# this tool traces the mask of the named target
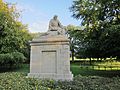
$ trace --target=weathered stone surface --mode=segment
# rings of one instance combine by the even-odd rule
[[[70,71],[70,63],[69,58],[70,60],[69,52],[70,54],[69,42],[68,38],[63,35],[45,35],[47,36],[43,36],[39,38],[35,39],[34,40],[30,42],[31,48],[31,52],[30,69],[30,73],[27,75],[30,77],[39,78],[43,79],[43,78],[59,80],[72,80],[73,76],[71,72]]]
[[[65,33],[64,27],[63,26],[58,19],[58,16],[56,15],[52,18],[54,19],[51,19],[49,23],[49,27],[48,32],[51,34],[55,34],[55,32],[50,33],[52,32],[50,31],[56,31],[58,35],[64,35]]]

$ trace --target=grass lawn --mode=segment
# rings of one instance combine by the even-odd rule
[[[72,64],[71,66],[71,70],[74,75],[75,76],[81,74],[79,75],[86,76],[98,76],[107,77],[111,77],[120,76],[120,70],[113,70],[106,68],[106,70],[102,69],[98,69],[98,67],[94,67],[94,69],[90,67],[93,67],[91,66],[85,66],[87,67],[84,66],[82,67],[79,65]]]
[[[93,70],[93,66],[81,66],[77,63],[73,64],[75,63],[72,63],[70,68],[72,72],[74,75],[75,76],[79,75],[79,74],[83,76],[98,76],[107,77],[111,77],[120,76],[120,66],[118,69],[114,68],[110,69],[112,68],[108,67],[107,68],[106,64],[109,66],[109,64],[107,63],[101,63],[101,65],[99,62],[99,67],[100,65],[103,67],[98,68],[98,66],[94,66],[94,68]],[[29,73],[29,64],[25,64],[20,67],[20,68],[7,71],[8,72],[22,72]],[[104,64],[106,67],[105,69],[103,66]],[[2,69],[1,72],[3,72]],[[114,64],[116,64],[115,62]]]

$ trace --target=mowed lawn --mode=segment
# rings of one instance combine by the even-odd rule
[[[113,77],[120,76],[120,63],[119,62],[115,62],[111,63],[108,62],[94,63],[95,64],[91,66],[89,65],[82,65],[78,62],[76,63],[71,63],[70,67],[71,71],[74,75],[75,76],[81,74],[79,75],[86,76],[96,76],[109,77]],[[22,72],[29,73],[30,64],[29,66],[29,64],[25,64],[21,65],[18,69],[8,70],[10,71],[6,70],[4,71],[11,72]],[[3,71],[1,70],[1,72],[5,72]]]
[[[75,76],[81,74],[79,75],[86,76],[96,76],[109,77],[113,77],[120,76],[120,70],[116,69],[112,69],[108,67],[105,68],[101,67],[103,68],[98,68],[98,66],[93,66],[95,67],[91,66],[84,66],[74,65],[75,64],[71,65],[71,70],[74,75]]]

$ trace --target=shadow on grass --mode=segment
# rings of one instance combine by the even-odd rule
[[[9,72],[23,72],[28,73],[29,71],[29,66],[30,68],[29,64],[23,64],[17,67],[7,68],[6,66],[5,68],[3,67],[0,68],[0,73]]]
[[[71,64],[71,68],[70,68],[72,72],[74,75],[75,76],[81,74],[79,75],[86,76],[96,76],[109,77],[113,77],[120,76],[120,70],[95,70],[91,68],[82,68],[78,65],[75,65]],[[28,64],[24,64],[19,67],[10,69],[8,68],[4,69],[0,68],[0,73],[9,72],[24,72],[25,74],[29,73],[30,65]]]
[[[120,70],[95,70],[91,68],[82,68],[79,66],[77,66],[71,65],[71,70],[74,75],[75,76],[79,74],[83,76],[96,76],[109,77],[113,77],[120,76]]]

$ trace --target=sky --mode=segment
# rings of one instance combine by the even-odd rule
[[[19,20],[24,24],[28,24],[28,28],[30,32],[34,33],[37,32],[46,32],[48,29],[48,25],[50,20],[54,15],[58,15],[58,18],[62,24],[63,25],[65,26],[70,24],[75,25],[80,25],[80,19],[79,21],[72,17],[70,16],[72,16],[72,12],[70,12],[69,7],[71,7],[73,0],[5,0],[3,1],[11,3],[16,4],[17,10],[21,12],[20,13],[21,15]]]

